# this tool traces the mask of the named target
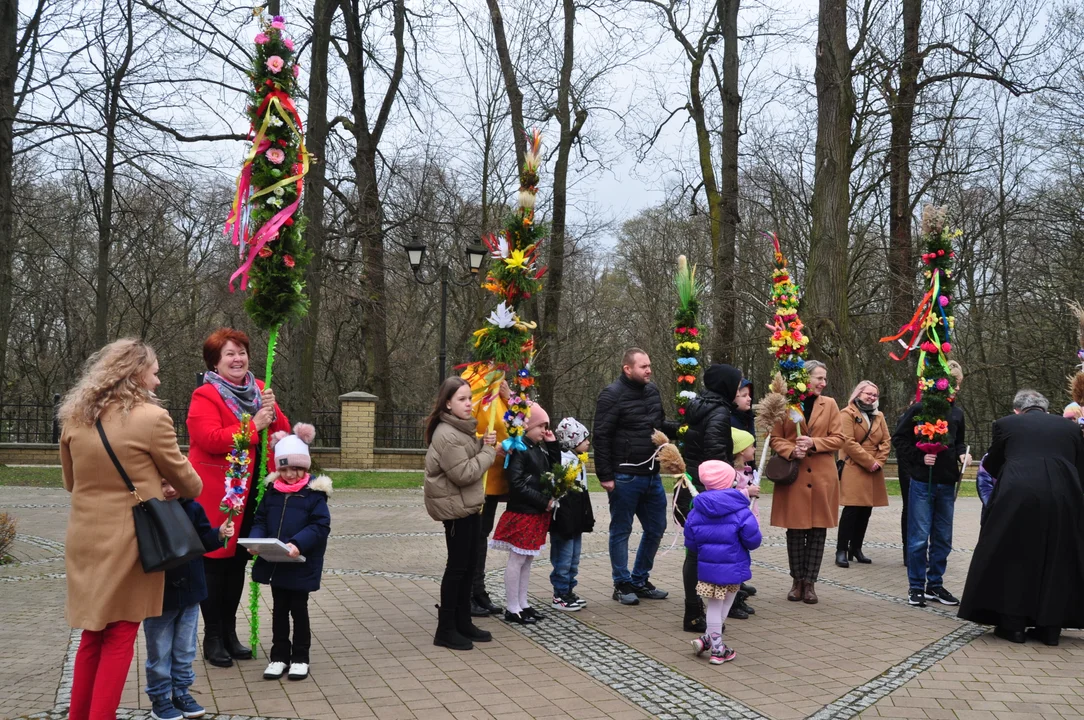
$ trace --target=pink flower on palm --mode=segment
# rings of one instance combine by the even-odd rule
[[[267,59],[265,65],[271,72],[277,74],[283,69],[284,65],[283,59],[280,56],[274,55]]]

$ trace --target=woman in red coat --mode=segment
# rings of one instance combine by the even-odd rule
[[[245,333],[228,328],[221,328],[210,335],[202,348],[207,370],[203,383],[192,395],[187,420],[190,442],[188,459],[203,481],[203,490],[198,499],[213,527],[223,523],[226,515],[219,509],[225,492],[225,477],[228,467],[226,457],[233,445],[233,435],[240,429],[240,418],[246,413],[251,416],[250,431],[254,441],[249,455],[257,459],[259,450],[259,434],[263,429],[291,431],[289,421],[275,402],[273,390],[264,388],[249,370],[249,339]],[[234,659],[250,659],[252,650],[242,645],[236,634],[236,614],[245,583],[249,553],[237,550],[237,538],[248,537],[255,510],[254,480],[250,479],[245,496],[245,508],[239,530],[224,548],[208,553],[204,558],[208,596],[201,604],[205,628],[203,649],[207,662],[220,667],[230,667]]]

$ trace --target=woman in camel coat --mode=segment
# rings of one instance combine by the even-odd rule
[[[870,381],[864,379],[853,390],[848,404],[842,411],[842,430],[845,440],[838,456],[843,465],[840,481],[840,502],[844,507],[840,518],[835,561],[838,567],[848,568],[850,558],[866,565],[872,561],[862,553],[862,545],[873,507],[883,507],[888,505],[883,468],[891,446],[891,436],[882,413],[877,408],[879,393],[878,387]]]
[[[775,487],[772,500],[771,526],[786,528],[788,556],[793,585],[787,596],[788,600],[814,604],[819,601],[814,589],[823,557],[827,528],[837,526],[839,484],[834,453],[843,446],[840,411],[833,399],[821,396],[827,381],[826,365],[818,361],[806,361],[809,374],[809,388],[812,393],[802,404],[803,417],[800,429],[789,416],[775,425],[771,433],[771,449],[784,458],[801,460],[798,479],[792,485]]]
[[[142,499],[163,498],[162,483],[165,478],[183,497],[196,498],[202,487],[201,480],[181,453],[170,416],[154,399],[153,392],[158,385],[158,363],[152,349],[136,339],[116,340],[90,357],[83,377],[67,395],[58,413],[63,429],[59,446],[65,487],[72,495],[65,549],[67,593],[66,616],[71,627],[84,629],[76,657],[69,715],[74,720],[114,716],[134,652],[134,645],[140,621],[162,614],[164,572],[144,573],[139,558],[132,507],[137,503],[111,461],[94,423],[100,420],[109,443]]]

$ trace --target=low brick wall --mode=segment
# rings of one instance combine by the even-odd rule
[[[425,457],[426,451],[422,449],[399,449],[377,448],[374,451],[373,468],[384,470],[419,471],[424,470]]]
[[[55,444],[41,443],[2,443],[0,447],[0,464],[7,465],[60,465],[59,446]]]

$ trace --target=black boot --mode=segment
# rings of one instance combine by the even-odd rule
[[[756,614],[755,610],[746,603],[749,596],[745,591],[739,590],[735,602],[735,606],[736,606],[749,615],[754,615]]]
[[[218,667],[232,667],[233,661],[224,646],[219,627],[207,625],[205,629],[203,648],[205,659],[212,665]]]
[[[434,645],[456,650],[473,650],[473,644],[471,640],[461,634],[456,627],[456,620],[453,608],[440,607],[438,611],[438,627],[434,637]]]
[[[683,623],[683,627],[684,631],[697,633],[702,635],[706,633],[706,621],[704,608],[701,601],[697,600],[692,602],[686,602]]]
[[[868,557],[863,554],[860,548],[850,551],[850,558],[861,564],[871,564],[872,560]]]
[[[228,625],[222,635],[224,650],[234,659],[240,660],[245,659],[253,659],[252,649],[242,645],[237,635],[235,622]]]
[[[849,562],[847,558],[847,552],[844,550],[837,550],[835,558],[835,563],[838,567],[845,568],[849,568]]]
[[[490,611],[479,603],[476,599],[472,597],[469,603],[469,614],[473,617],[487,617],[490,615]]]
[[[503,613],[503,608],[494,604],[489,595],[484,589],[480,592],[473,592],[472,597],[473,602],[481,608],[486,610],[489,615],[497,615]]]
[[[490,632],[483,630],[474,625],[472,619],[472,612],[468,609],[457,611],[455,627],[458,633],[470,641],[475,642],[489,642],[493,639]]]
[[[740,588],[741,591],[746,593],[750,597],[754,597],[757,593],[757,589],[753,586],[746,583],[741,583]]]

